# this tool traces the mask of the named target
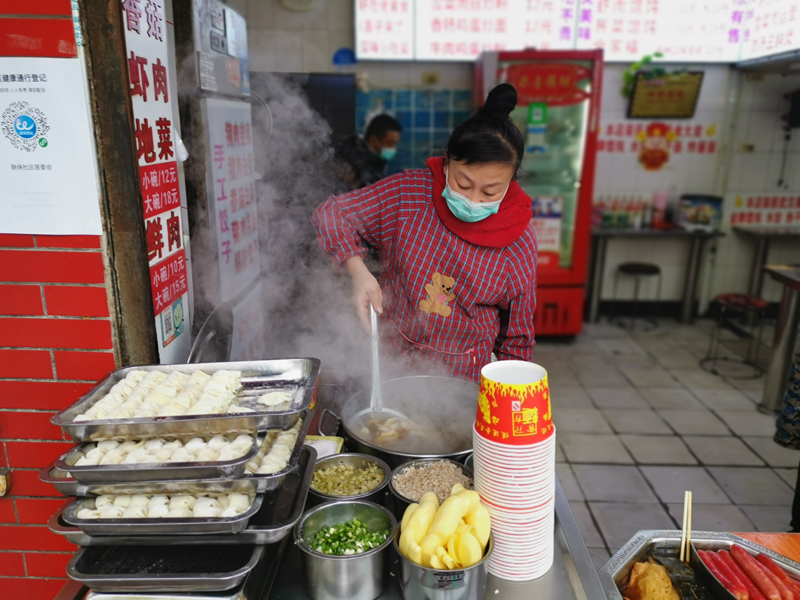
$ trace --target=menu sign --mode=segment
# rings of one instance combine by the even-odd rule
[[[605,61],[633,61],[659,50],[670,61],[734,62],[738,60],[747,0],[707,0],[700,2],[693,0],[575,0],[580,2],[582,14],[578,30],[577,48],[603,48]]]
[[[413,59],[413,38],[414,0],[356,0],[356,49],[359,58],[404,60]]]
[[[142,195],[148,256],[161,363],[184,361],[188,354],[189,342],[184,321],[188,316],[188,282],[181,218],[180,197],[173,124],[173,100],[169,92],[167,28],[163,0],[121,0],[122,19],[125,35],[137,154]],[[166,349],[177,339],[181,339],[180,349]]]
[[[797,49],[800,44],[800,33],[797,29],[800,25],[800,0],[750,0],[745,6],[740,8],[745,23],[743,35],[742,59],[745,60]],[[741,0],[743,6],[746,0]]]
[[[231,300],[255,280],[260,272],[258,232],[254,179],[254,156],[252,142],[251,107],[246,102],[216,99],[204,99],[210,141],[211,163],[209,189],[213,194],[213,202],[209,203],[216,234],[220,276],[221,298],[223,302]]]

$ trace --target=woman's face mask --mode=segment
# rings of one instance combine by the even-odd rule
[[[501,199],[492,202],[476,203],[472,202],[468,197],[452,189],[449,182],[449,167],[445,170],[446,180],[446,184],[442,194],[450,210],[458,219],[469,223],[480,221],[498,212],[500,204],[504,198],[510,186],[510,181]]]

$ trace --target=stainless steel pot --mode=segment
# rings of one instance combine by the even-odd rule
[[[412,468],[426,464],[433,463],[441,460],[445,460],[453,463],[461,469],[463,473],[470,477],[474,481],[474,473],[472,469],[456,461],[449,459],[423,459],[411,461],[400,466],[394,469],[389,480],[389,489],[392,495],[392,505],[394,514],[398,521],[401,521],[406,510],[409,505],[418,501],[404,496],[398,492],[394,485],[394,477],[400,472],[407,468]]]
[[[306,512],[295,528],[295,542],[301,550],[306,592],[314,600],[373,600],[382,594],[388,583],[392,542],[397,532],[397,522],[392,514],[383,507],[366,501],[340,501],[323,504]],[[346,522],[357,518],[374,531],[388,529],[390,533],[386,541],[378,547],[363,553],[344,556],[327,555],[313,550],[313,542],[316,534],[324,527]]]
[[[448,458],[461,462],[472,450],[472,430],[477,408],[479,386],[472,382],[454,378],[431,376],[414,376],[383,381],[382,386],[383,406],[401,413],[418,423],[439,431],[457,431],[451,451],[433,453],[417,452],[412,446],[403,452],[378,446],[365,440],[357,432],[361,415],[370,408],[370,389],[362,390],[352,396],[346,401],[338,418],[342,423],[348,449],[375,456],[383,460],[392,468],[413,460],[427,458]],[[323,413],[333,413],[326,409]]]
[[[391,470],[385,462],[374,456],[354,453],[344,453],[325,458],[316,463],[315,469],[329,468],[339,464],[350,465],[357,469],[361,469],[373,464],[377,465],[384,473],[384,479],[377,487],[363,494],[352,496],[336,496],[323,493],[310,487],[308,497],[308,506],[313,507],[325,502],[344,500],[361,500],[383,505],[385,500],[386,488],[391,477]]]
[[[490,536],[486,551],[482,560],[470,567],[462,569],[441,571],[423,567],[411,561],[400,553],[398,545],[399,535],[394,539],[394,546],[400,558],[400,583],[404,600],[474,600],[484,598],[487,579],[486,561],[493,551],[493,537]]]

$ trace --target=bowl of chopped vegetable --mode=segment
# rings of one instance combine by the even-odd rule
[[[401,520],[407,508],[410,504],[418,502],[424,493],[429,492],[435,493],[440,503],[449,497],[453,486],[460,483],[465,489],[473,489],[474,474],[472,469],[459,462],[449,459],[422,459],[406,463],[394,469],[389,480],[393,511],[397,519]]]
[[[391,470],[385,462],[374,456],[355,453],[344,453],[325,458],[316,463],[308,496],[309,506],[315,506],[325,502],[340,500],[363,500],[384,505],[386,488],[390,480]]]
[[[301,550],[306,592],[314,600],[373,600],[382,594],[388,583],[392,541],[399,525],[391,512],[375,503],[360,500],[329,502],[310,509],[301,518],[294,530],[295,542]]]

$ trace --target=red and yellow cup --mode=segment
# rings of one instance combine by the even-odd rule
[[[479,397],[475,428],[479,435],[495,443],[522,446],[537,444],[549,438],[554,431],[548,382],[546,370],[539,365],[523,361],[498,361],[482,368]]]

